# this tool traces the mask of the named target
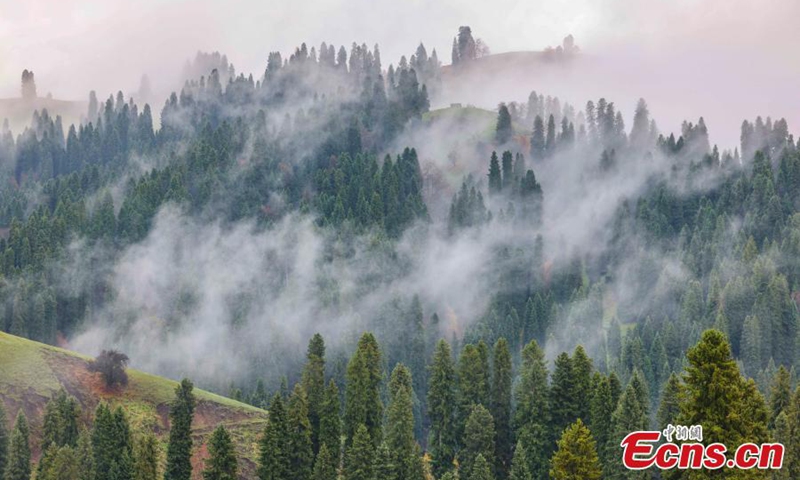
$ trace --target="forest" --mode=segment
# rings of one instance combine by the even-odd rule
[[[181,381],[170,407],[168,433],[131,428],[128,411],[103,402],[91,411],[62,389],[39,414],[42,433],[32,434],[24,410],[0,391],[0,442],[0,469],[8,480],[169,480],[247,478],[237,466],[236,442],[257,453],[256,477],[262,480],[441,480],[800,478],[800,328],[800,146],[785,120],[759,117],[742,121],[739,144],[726,149],[713,144],[704,118],[685,120],[678,132],[662,132],[642,98],[629,126],[611,99],[562,99],[533,90],[527,99],[508,99],[491,111],[457,105],[432,107],[446,86],[442,77],[479,60],[469,26],[453,38],[453,65],[445,67],[423,44],[387,67],[378,45],[300,45],[288,56],[270,52],[263,72],[244,76],[219,53],[197,55],[182,88],[152,107],[120,92],[102,101],[92,90],[81,122],[70,125],[45,110],[35,112],[27,129],[13,133],[6,121],[0,139],[0,331],[91,355],[113,348],[136,368]],[[785,444],[784,468],[777,470],[628,470],[622,467],[620,441],[633,430],[662,430],[668,425],[704,425],[705,442]],[[221,426],[203,440],[191,433],[195,401],[192,384],[270,412],[259,438],[242,441]],[[22,93],[37,94],[26,69]],[[200,466],[191,457],[203,446]]]

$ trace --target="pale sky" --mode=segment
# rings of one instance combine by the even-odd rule
[[[475,36],[483,39],[494,53],[517,50],[536,50],[559,43],[566,34],[572,33],[586,54],[609,57],[611,71],[621,74],[639,67],[627,64],[626,59],[659,59],[653,63],[673,65],[672,74],[685,77],[697,76],[698,66],[711,66],[722,77],[712,78],[705,74],[696,79],[699,96],[742,95],[766,110],[759,113],[798,118],[800,107],[800,0],[577,0],[568,2],[532,0],[355,0],[256,1],[234,0],[77,0],[0,0],[0,98],[18,95],[21,69],[34,70],[40,96],[52,92],[56,98],[85,99],[92,88],[102,97],[119,90],[134,92],[143,73],[148,74],[155,88],[171,88],[185,61],[199,50],[224,52],[240,72],[262,74],[269,51],[279,50],[286,55],[303,41],[317,47],[322,41],[347,46],[354,42],[380,45],[384,66],[412,53],[419,42],[437,50],[442,61],[449,64],[451,41],[460,25],[471,25]],[[671,90],[662,73],[650,83]],[[734,78],[734,92],[719,86]],[[750,115],[750,110],[726,114]],[[782,110],[788,96],[790,108]],[[647,97],[657,107],[658,99]],[[635,74],[646,78],[647,71]]]

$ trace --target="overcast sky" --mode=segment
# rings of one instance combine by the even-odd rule
[[[557,43],[569,32],[587,54],[608,58],[614,75],[636,70],[635,77],[649,80],[643,68],[663,67],[653,71],[652,85],[673,89],[664,79],[663,65],[669,65],[675,77],[685,77],[679,89],[693,84],[698,98],[710,98],[707,109],[736,102],[732,95],[748,99],[748,104],[763,106],[760,113],[786,117],[800,124],[800,0],[578,0],[566,2],[530,0],[312,0],[290,2],[229,0],[77,0],[0,0],[0,98],[18,95],[21,69],[34,70],[40,96],[52,92],[56,98],[84,99],[91,88],[103,96],[118,90],[135,91],[142,73],[147,73],[156,89],[172,85],[186,59],[199,50],[224,52],[240,72],[261,74],[270,50],[289,52],[302,41],[317,47],[321,42],[350,45],[354,41],[380,45],[385,66],[412,51],[421,40],[430,49],[435,47],[444,63],[449,63],[451,41],[459,25],[470,25],[476,37],[482,38],[494,53],[517,50],[537,50]],[[735,116],[737,123],[754,108],[713,110],[706,116]],[[658,117],[658,98],[647,97]],[[631,92],[631,99],[620,99],[633,104],[639,92]]]

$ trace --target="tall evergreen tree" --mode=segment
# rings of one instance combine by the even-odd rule
[[[504,338],[500,338],[495,344],[494,348],[493,363],[491,411],[495,423],[496,435],[496,471],[500,479],[506,478],[510,469],[513,452],[513,434],[511,425],[512,369],[512,362],[508,344]]]
[[[306,358],[306,363],[302,375],[302,383],[308,398],[308,415],[311,426],[311,436],[314,454],[318,452],[320,446],[319,437],[321,409],[325,394],[325,345],[323,337],[317,332],[309,342]]]
[[[95,460],[92,448],[92,441],[90,433],[84,429],[80,434],[76,451],[76,460],[79,473],[78,480],[95,480]],[[146,479],[136,477],[136,480],[153,480],[157,478],[157,475]]]
[[[532,133],[530,144],[530,154],[532,159],[537,160],[542,160],[546,155],[546,146],[545,129],[543,121],[541,117],[538,114],[535,118]]]
[[[602,475],[601,467],[596,450],[596,445],[588,428],[579,419],[564,431],[558,443],[558,447],[552,459],[552,466],[550,472],[550,477],[555,480],[599,480]]]
[[[527,456],[526,450],[521,441],[518,441],[515,448],[509,477],[510,480],[534,480],[528,467],[529,462]]]
[[[233,444],[230,436],[223,426],[219,426],[213,432],[208,442],[208,450],[209,456],[205,463],[205,467],[203,471],[203,476],[204,480],[237,480],[238,466]],[[309,477],[302,477],[306,479]]]
[[[315,480],[336,480],[337,476],[336,469],[337,469],[338,459],[331,455],[326,444],[322,443],[316,458],[314,468],[312,479]]]
[[[463,448],[459,453],[459,464],[462,470],[468,475],[472,473],[474,464],[480,454],[491,465],[495,465],[494,456],[496,432],[493,419],[490,412],[481,404],[474,404],[465,426],[463,442]]]
[[[458,420],[456,427],[457,434],[461,435],[468,417],[472,411],[472,406],[478,404],[485,406],[490,405],[490,371],[486,344],[482,340],[478,345],[470,344],[465,345],[459,357],[457,380],[458,390],[457,389]]]
[[[134,450],[135,457],[134,464],[134,480],[157,480],[159,472],[160,456],[158,442],[157,438],[151,433],[147,433],[139,438],[136,442]]]
[[[493,151],[491,156],[488,177],[489,194],[498,194],[502,189],[502,177],[501,168],[496,151]]]
[[[270,405],[268,421],[259,443],[259,459],[257,473],[260,480],[288,480],[291,476],[289,455],[287,448],[289,436],[289,427],[281,395],[276,393]]]
[[[593,389],[590,401],[589,412],[589,427],[596,441],[597,449],[600,460],[606,475],[610,474],[607,467],[610,466],[613,461],[615,454],[618,450],[611,440],[616,437],[614,435],[613,414],[616,407],[613,402],[609,378],[596,371],[593,377]]]
[[[301,480],[306,480],[312,475],[314,458],[311,440],[311,427],[308,417],[308,402],[305,390],[302,385],[297,383],[289,399],[287,415],[289,433],[286,448],[289,463],[290,479]]]
[[[320,445],[327,445],[329,453],[334,462],[335,466],[338,467],[339,463],[341,447],[341,429],[340,406],[339,390],[332,378],[327,388],[325,389],[323,401],[320,408],[320,420],[319,439]]]
[[[669,424],[675,424],[678,415],[680,411],[680,397],[681,385],[679,376],[673,373],[668,379],[663,389],[660,404],[656,416],[657,428],[664,429]]]
[[[165,476],[165,480],[190,480],[192,473],[191,457],[192,453],[192,443],[191,432],[193,417],[196,402],[193,392],[193,383],[187,379],[183,379],[175,390],[175,397],[170,408],[170,429]]]
[[[499,145],[506,144],[511,138],[513,134],[512,119],[506,104],[502,103],[499,108],[495,133],[495,142]]]
[[[374,451],[373,442],[370,438],[369,431],[362,423],[356,429],[353,439],[346,452],[346,458],[344,464],[343,480],[373,480],[373,471]]]
[[[590,399],[592,392],[592,381],[593,363],[586,353],[582,345],[578,345],[575,349],[572,358],[572,369],[574,377],[572,397],[577,400],[575,403],[576,408],[575,413],[577,417],[582,419],[585,423],[590,421],[590,402],[578,400],[580,399]]]
[[[770,426],[774,427],[777,416],[787,408],[791,401],[791,389],[792,381],[790,372],[781,364],[776,373],[770,391]]]
[[[344,431],[348,444],[354,439],[355,432],[359,425],[363,425],[367,428],[370,440],[374,442],[373,447],[377,446],[382,436],[383,406],[380,395],[380,387],[382,379],[381,360],[381,354],[378,343],[373,334],[365,332],[360,339],[356,350],[347,367],[346,380],[344,424]]]
[[[552,450],[553,437],[551,433],[550,414],[550,393],[548,385],[548,373],[543,352],[534,339],[523,348],[520,372],[520,378],[515,390],[516,409],[514,422],[517,437],[527,451],[528,469],[535,478],[543,478],[547,475],[549,458]]]
[[[436,345],[432,362],[429,368],[430,372],[430,380],[428,394],[428,416],[430,420],[430,427],[428,445],[432,459],[433,474],[438,478],[451,468],[457,447],[457,442],[455,434],[455,368],[449,343],[442,339]]]
[[[492,468],[490,462],[482,454],[478,454],[474,462],[474,464],[469,474],[469,480],[494,480],[495,478],[492,472]]]
[[[31,474],[31,452],[29,440],[30,435],[28,422],[24,413],[21,409],[16,418],[15,424],[11,434],[5,471],[4,480],[30,480]]]
[[[398,364],[392,372],[389,384],[389,405],[387,410],[386,435],[386,444],[393,457],[394,478],[412,480],[416,465],[419,461],[415,454],[414,424],[413,409],[413,392],[411,372],[402,364]]]
[[[561,432],[578,418],[578,405],[579,399],[574,397],[576,379],[574,374],[572,361],[567,353],[562,352],[555,360],[550,393],[551,393],[551,415],[553,432]]]

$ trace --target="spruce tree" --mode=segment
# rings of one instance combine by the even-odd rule
[[[469,480],[494,480],[495,477],[492,472],[491,464],[482,454],[478,454],[474,462],[474,464],[469,474]]]
[[[308,398],[308,415],[311,426],[311,436],[314,454],[318,452],[320,445],[319,439],[320,419],[322,404],[324,400],[325,392],[325,345],[323,337],[317,332],[309,342],[306,358],[306,363],[303,370],[302,377],[302,383]]]
[[[494,465],[494,455],[496,434],[493,419],[490,412],[481,404],[474,404],[465,426],[463,441],[462,440],[463,447],[458,456],[461,469],[468,474],[472,473],[473,466],[478,456],[482,455],[489,465]]]
[[[534,480],[528,467],[529,462],[527,456],[526,450],[521,441],[518,441],[515,448],[509,477],[510,480]]]
[[[589,427],[592,432],[596,442],[598,454],[605,473],[608,474],[607,468],[613,461],[617,448],[611,440],[614,437],[613,432],[613,415],[615,407],[612,401],[611,388],[609,378],[596,371],[593,377],[593,390],[590,398],[589,415]]]
[[[30,480],[31,474],[31,451],[29,441],[29,437],[30,433],[27,418],[21,409],[16,418],[15,424],[11,434],[5,471],[4,480]]]
[[[413,479],[412,475],[418,462],[415,452],[412,379],[410,371],[402,364],[397,364],[392,373],[389,384],[389,405],[387,410],[386,435],[386,444],[393,457],[394,478]]]
[[[135,459],[134,462],[134,480],[155,480],[158,478],[160,459],[160,453],[157,438],[151,433],[147,433],[139,438],[136,443],[134,450]]]
[[[325,389],[323,401],[320,408],[320,420],[319,439],[320,445],[327,445],[329,453],[334,462],[334,464],[338,469],[341,449],[341,429],[340,406],[339,390],[332,378],[327,388]]]
[[[582,345],[578,345],[575,349],[572,358],[572,369],[574,377],[572,397],[577,400],[575,403],[576,408],[575,415],[586,423],[590,421],[590,403],[584,400],[591,398],[592,388],[592,381],[593,363],[586,353]]]
[[[783,469],[788,472],[788,478],[796,479],[800,477],[800,387],[797,387],[793,393],[791,403],[785,410],[786,416],[786,438],[784,459],[785,463]]]
[[[520,378],[515,390],[516,409],[514,422],[517,437],[526,449],[528,460],[528,469],[535,479],[547,476],[549,458],[552,451],[553,437],[551,433],[550,416],[550,394],[548,384],[548,373],[543,352],[535,340],[531,340],[523,349],[520,371]]]
[[[613,432],[608,443],[609,450],[618,454],[621,441],[628,434],[635,431],[647,430],[648,418],[642,405],[635,386],[630,382],[624,392],[613,415]],[[648,472],[626,470],[619,461],[613,461],[604,465],[606,472],[611,474],[611,478],[643,478]],[[614,458],[613,454],[605,453],[606,458]]]
[[[503,102],[499,107],[495,133],[495,141],[498,145],[502,145],[508,142],[511,138],[513,134],[512,121],[508,108]]]
[[[326,444],[322,443],[316,458],[314,468],[312,479],[315,480],[336,480],[337,476],[336,470],[337,470],[338,459],[334,458],[331,454]]]
[[[579,419],[564,431],[557,445],[557,450],[553,456],[551,464],[550,477],[555,480],[597,480],[601,478],[602,472],[596,449],[596,445],[588,428]]]
[[[770,392],[770,426],[774,427],[778,415],[786,409],[791,401],[791,387],[792,381],[790,373],[782,364],[776,372]]]
[[[579,399],[574,397],[575,385],[575,378],[572,361],[567,353],[563,352],[555,359],[550,393],[552,427],[554,434],[559,435],[569,425],[575,421],[579,409],[578,405]]]
[[[175,398],[170,407],[170,429],[165,476],[165,480],[190,480],[192,473],[191,457],[192,453],[192,443],[191,432],[193,417],[196,402],[193,392],[193,383],[187,379],[183,379],[175,390]]]
[[[680,393],[681,385],[679,375],[671,374],[662,390],[661,401],[656,415],[657,429],[664,429],[667,425],[676,423],[676,419],[680,411]]]
[[[532,132],[530,152],[531,158],[535,160],[540,160],[544,159],[546,150],[545,127],[542,119],[538,114],[535,118]]]
[[[305,480],[311,476],[314,458],[311,440],[311,427],[308,417],[308,402],[305,390],[302,385],[297,383],[289,399],[287,415],[289,434],[286,446],[289,465],[290,479]]]
[[[463,435],[464,427],[473,405],[478,404],[486,406],[490,404],[490,373],[488,359],[488,355],[484,354],[485,343],[481,341],[478,345],[468,344],[464,346],[459,357],[457,380],[457,417],[456,432],[459,436]]]
[[[382,436],[383,406],[380,395],[380,387],[382,379],[381,360],[381,354],[378,343],[373,334],[365,332],[360,339],[356,350],[347,367],[346,380],[344,423],[344,431],[348,445],[352,442],[357,428],[362,424],[366,427],[374,447],[378,445]]]
[[[507,341],[501,337],[494,346],[491,400],[491,413],[494,420],[496,433],[496,470],[498,477],[502,479],[507,477],[513,454],[513,434],[511,425],[512,361]]]
[[[488,177],[488,186],[490,195],[499,193],[502,189],[502,177],[500,165],[497,154],[494,150],[491,156]]]
[[[374,478],[379,479],[396,480],[402,477],[397,477],[397,467],[395,463],[395,454],[394,456],[385,442],[382,442],[375,452],[373,464],[373,470]]]
[[[259,459],[257,473],[260,480],[288,480],[291,474],[287,449],[289,434],[289,428],[281,395],[276,393],[270,405],[268,420],[263,433],[259,441]]]
[[[92,442],[90,433],[84,429],[79,435],[78,443],[76,451],[76,461],[78,465],[79,475],[79,480],[95,480],[95,459],[92,447]],[[135,480],[153,480],[151,479],[144,479],[138,478]],[[153,479],[158,478],[155,475]]]
[[[430,431],[428,441],[428,446],[432,459],[433,474],[438,478],[451,468],[457,447],[455,432],[455,368],[449,343],[442,339],[436,345],[432,362],[429,368],[430,374],[428,396],[428,416],[430,420]]]
[[[369,431],[363,424],[357,426],[351,443],[347,449],[344,465],[344,480],[373,480],[373,471],[374,451],[373,442],[370,438]]]
[[[230,436],[223,426],[219,426],[214,431],[208,441],[208,452],[209,456],[205,463],[205,467],[202,473],[204,480],[237,480],[238,464],[233,444]],[[309,477],[302,477],[305,479]]]

